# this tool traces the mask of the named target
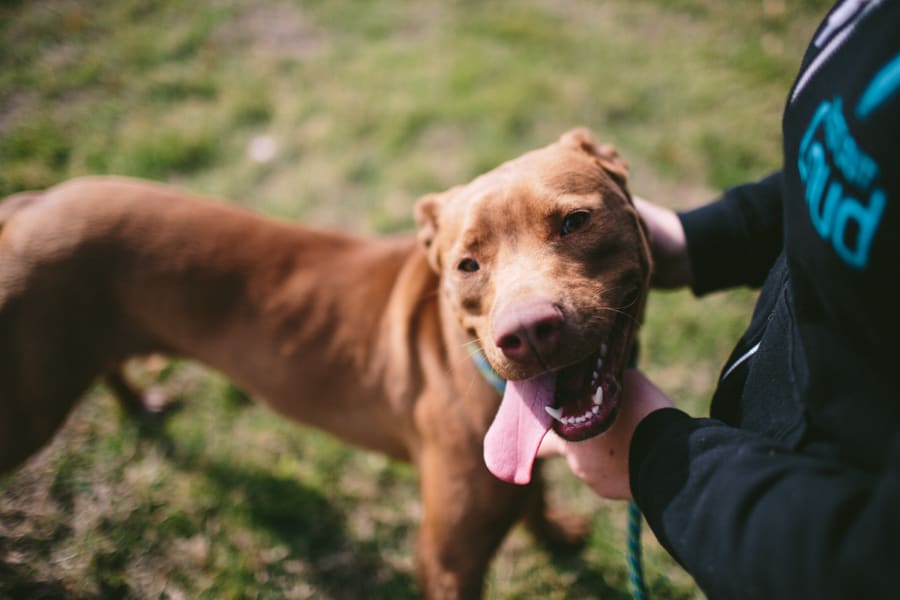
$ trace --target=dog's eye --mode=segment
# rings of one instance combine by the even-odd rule
[[[458,268],[460,271],[467,272],[471,273],[479,270],[479,266],[478,262],[470,258],[465,258],[458,263]]]
[[[583,226],[587,222],[589,215],[589,211],[578,211],[572,213],[565,217],[560,232],[561,236],[567,236]]]

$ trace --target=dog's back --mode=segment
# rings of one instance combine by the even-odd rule
[[[4,224],[13,217],[14,214],[37,201],[42,196],[41,192],[20,192],[9,197],[0,203],[0,230],[2,230]]]
[[[43,200],[43,192],[21,192],[0,202],[0,380],[3,384],[0,394],[0,474],[23,460],[34,450],[32,445],[25,442],[39,431],[53,431],[68,411],[67,406],[60,416],[52,410],[34,410],[32,392],[41,385],[38,380],[51,381],[55,379],[28,367],[34,364],[34,359],[40,360],[40,353],[35,344],[28,343],[26,332],[23,331],[23,319],[27,318],[25,312],[38,307],[30,306],[24,292],[28,278],[28,270],[21,260],[15,259],[16,251],[12,239],[10,223]],[[39,404],[40,409],[47,408]]]
[[[127,320],[115,304],[114,291],[118,278],[111,276],[115,265],[121,260],[123,248],[116,244],[125,216],[138,212],[124,194],[109,193],[119,188],[136,185],[128,179],[91,177],[72,180],[40,192],[22,192],[0,201],[0,392],[0,474],[12,469],[45,443],[62,424],[77,400],[99,375],[106,373],[134,348],[122,346],[125,339],[130,343],[133,337],[122,324]]]
[[[94,379],[111,373],[128,357],[157,352],[193,358],[230,375],[231,379],[284,414],[329,430],[346,439],[400,457],[409,456],[393,428],[372,426],[373,418],[358,411],[358,399],[372,397],[382,377],[376,372],[398,361],[382,359],[381,334],[408,331],[401,321],[412,316],[391,311],[396,325],[381,327],[383,309],[392,296],[394,281],[415,245],[413,238],[377,240],[336,232],[315,231],[265,218],[235,206],[208,201],[164,185],[118,177],[88,177],[68,181],[43,192],[18,194],[0,202],[0,473],[10,470],[47,441]],[[408,419],[401,402],[390,402],[391,411],[375,411],[376,420]],[[309,401],[298,402],[299,390],[306,390]],[[314,399],[328,395],[332,401],[324,405]],[[335,394],[345,387],[354,391],[339,397]],[[352,379],[339,373],[359,373]]]

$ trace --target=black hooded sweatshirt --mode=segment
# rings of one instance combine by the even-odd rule
[[[632,442],[630,469],[633,494],[655,534],[711,598],[898,598],[900,590],[894,571],[900,566],[900,199],[900,0],[847,0],[837,4],[817,31],[786,104],[783,119],[783,169],[760,182],[732,188],[714,203],[680,215],[686,233],[697,295],[738,285],[762,286],[751,324],[723,368],[709,419],[695,419],[673,408],[653,413],[639,425]]]

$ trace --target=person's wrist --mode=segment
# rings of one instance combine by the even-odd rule
[[[685,231],[679,216],[673,211],[669,211],[666,220],[666,247],[665,256],[669,263],[666,268],[669,275],[669,287],[689,287],[693,285],[694,279],[687,243]]]
[[[668,406],[653,411],[647,414],[636,427],[629,446],[629,463],[628,467],[630,493],[635,500],[640,502],[640,490],[641,474],[651,456],[656,452],[664,453],[669,446],[664,440],[673,433],[676,435],[687,427],[692,427],[695,420],[685,412],[673,406]]]
[[[673,289],[693,285],[693,276],[684,228],[678,215],[670,209],[662,207],[639,197],[634,197],[635,206],[647,226],[654,265],[651,280],[651,287],[662,289]]]

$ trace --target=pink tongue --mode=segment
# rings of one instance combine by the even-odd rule
[[[553,404],[557,374],[550,373],[523,381],[508,381],[498,412],[485,437],[484,444],[484,460],[490,472],[503,481],[519,484],[526,484],[530,481],[533,463],[542,440],[552,424],[553,419],[544,408]]]

